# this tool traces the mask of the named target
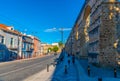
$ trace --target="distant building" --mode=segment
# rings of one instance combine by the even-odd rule
[[[59,43],[52,43],[52,46],[58,46],[59,48]]]
[[[33,39],[33,49],[34,47],[33,53],[33,57],[40,56],[41,54],[41,42],[37,37],[33,36],[30,37]]]
[[[0,61],[5,61],[14,60],[18,59],[25,58],[35,57],[43,54],[42,52],[41,45],[41,41],[36,37],[32,36],[28,36],[24,34],[24,35],[19,32],[16,30],[14,30],[14,28],[10,26],[5,26],[7,25],[0,24]]]
[[[48,48],[52,48],[54,47],[50,44],[44,43],[41,44],[42,50],[41,48],[42,53],[46,55],[46,54],[50,53],[49,52]]]
[[[50,47],[51,49],[55,46],[58,46],[59,48],[60,49],[56,52],[60,53],[61,51],[61,50],[58,43],[46,44],[48,43],[41,43],[41,53],[45,54],[49,54],[47,53],[52,54],[55,52],[49,50]]]
[[[35,57],[43,54],[42,52],[41,41],[36,37],[29,35],[23,34],[16,30],[13,30],[15,29],[11,26],[7,26],[3,24],[0,24],[0,61],[7,61],[19,59],[26,58]]]
[[[0,44],[1,42],[0,47],[0,58],[4,61],[9,60],[13,60],[21,58],[21,48],[18,48],[21,46],[22,42],[21,38],[22,40],[22,34],[19,32],[13,29],[15,28],[7,26],[6,25],[0,24]]]
[[[22,37],[22,58],[31,58],[32,57],[34,48],[33,47],[33,40],[30,36],[24,35]]]
[[[40,55],[43,55],[44,53],[44,47],[41,43],[40,50]]]

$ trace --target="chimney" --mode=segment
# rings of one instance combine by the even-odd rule
[[[6,27],[8,28],[6,29],[13,30],[15,29],[11,26],[10,27]]]

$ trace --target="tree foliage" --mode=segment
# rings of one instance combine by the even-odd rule
[[[55,52],[56,52],[60,49],[56,46],[54,46],[52,50]]]
[[[58,41],[59,47],[63,47],[63,44],[61,40],[59,43]]]

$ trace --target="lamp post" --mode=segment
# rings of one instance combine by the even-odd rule
[[[59,29],[61,33],[61,39],[62,45],[61,52],[63,49],[63,27]]]
[[[72,53],[72,35],[71,37],[71,55]]]
[[[62,27],[58,29],[56,28],[52,28],[52,30],[59,30],[61,34],[61,41],[62,43],[61,52],[63,49],[64,37],[64,31],[68,31],[72,29],[70,28],[64,28]]]
[[[22,52],[21,47],[21,41],[22,41],[21,37],[22,37],[20,32],[17,31],[17,41],[18,39],[17,46],[17,50],[18,56],[17,54],[17,59],[21,59],[22,57],[22,56],[21,53],[22,55],[21,50]]]
[[[17,57],[17,61],[19,58],[19,45],[20,41],[19,40],[20,39],[19,36],[20,38],[19,33],[17,33],[18,35],[17,34],[18,38],[18,41],[17,46],[18,46],[17,49],[17,54],[18,52]]]

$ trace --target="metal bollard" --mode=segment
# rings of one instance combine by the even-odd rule
[[[69,73],[67,71],[67,65],[65,65],[64,72],[65,74]]]
[[[115,67],[114,69],[114,76],[116,79],[117,75],[117,71]]]
[[[90,67],[89,65],[87,69],[88,71],[88,76],[90,76]]]
[[[49,72],[49,64],[47,64],[47,72]]]
[[[98,78],[98,81],[102,81],[102,78]]]

